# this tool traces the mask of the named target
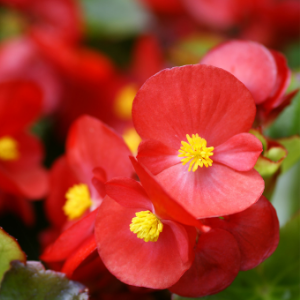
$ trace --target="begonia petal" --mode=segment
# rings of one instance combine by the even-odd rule
[[[75,185],[80,183],[71,169],[67,163],[65,156],[62,156],[55,161],[50,171],[49,178],[51,188],[49,192],[49,195],[45,201],[45,211],[48,218],[53,225],[59,228],[61,228],[67,220],[67,217],[63,211],[63,207],[66,201],[66,194],[69,188]]]
[[[67,259],[77,248],[77,247],[81,245],[89,235],[93,232],[97,210],[93,211],[81,219],[66,230],[58,237],[54,244],[50,245],[44,252],[39,259],[49,262],[56,261],[61,261]]]
[[[193,260],[194,259],[194,255],[193,248],[189,245],[194,245],[196,241],[197,234],[196,229],[195,227],[190,227],[184,226],[179,223],[168,220],[164,220],[162,224],[166,224],[170,227],[174,234],[174,236],[177,242],[177,246],[183,263],[188,263],[188,262]]]
[[[291,72],[289,68],[288,67],[286,59],[282,54],[276,51],[272,50],[271,51],[271,52],[275,60],[277,67],[277,76],[275,88],[269,98],[264,104],[264,108],[268,111],[272,110],[280,105],[285,92],[289,85],[291,77]]]
[[[207,141],[208,146],[215,147],[235,135],[249,130],[254,120],[256,110],[253,98],[245,86],[231,74],[221,69],[211,66],[199,65],[191,65],[164,70],[149,78],[138,92],[134,100],[132,114],[135,127],[139,135],[144,139],[151,139],[156,140],[174,149],[178,150],[181,146],[181,141],[186,141],[186,135],[198,134]]]
[[[181,162],[181,158],[178,157],[178,150],[169,147],[158,141],[152,140],[145,140],[140,143],[138,150],[138,154],[137,157],[138,161],[147,166],[150,172],[155,175],[159,173],[165,169]]]
[[[124,207],[117,203],[110,197],[106,196],[99,210],[95,225],[95,235],[98,246],[98,252],[105,265],[111,273],[124,283],[132,285],[160,289],[167,288],[175,283],[190,266],[192,261],[183,263],[178,250],[178,245],[173,232],[166,223],[156,242],[145,242],[144,240],[137,238],[136,234],[130,231],[129,224],[130,226],[133,217],[135,217],[136,209]]]
[[[167,219],[172,219],[189,226],[193,226],[199,228],[201,231],[202,225],[198,220],[196,220],[192,213],[187,211],[186,208],[174,200],[176,198],[171,198],[162,187],[148,171],[132,157],[131,158],[132,163],[145,191],[152,202],[155,208],[155,212],[161,217]]]
[[[117,176],[131,177],[133,170],[129,159],[128,158],[131,153],[122,138],[97,119],[89,116],[82,116],[74,123],[69,132],[67,143],[67,160],[82,183],[87,183],[89,187],[92,187],[93,169],[100,166],[105,172],[108,180]]]
[[[262,195],[261,198],[254,204],[244,211],[228,216],[223,220],[218,218],[214,219],[207,219],[205,223],[213,227],[217,227],[229,231],[235,238],[239,246],[241,254],[241,270],[245,271],[254,268],[271,255],[275,250],[279,241],[279,224],[276,212],[271,203]]]
[[[191,267],[180,279],[175,285],[168,289],[172,292],[187,297],[200,297],[216,293],[224,289],[230,285],[239,272],[240,262],[240,255],[239,248],[233,236],[224,230],[219,229],[215,229],[204,234],[200,235],[195,252],[195,258]]]
[[[264,182],[258,172],[253,169],[245,172],[239,172],[218,163],[213,163],[212,167],[199,169],[195,172],[188,172],[188,165],[179,164],[165,170],[157,175],[156,178],[170,196],[183,206],[183,207],[197,218],[203,218],[231,214],[244,210],[257,201],[263,192],[264,188]]]
[[[256,104],[259,104],[266,100],[272,92],[275,87],[277,75],[277,68],[275,60],[271,52],[261,44],[249,41],[241,41],[235,40],[224,43],[212,50],[201,60],[201,64],[212,65],[226,70],[235,76],[242,82],[243,82],[252,94]],[[239,101],[243,101],[240,98]]]
[[[74,253],[72,253],[70,257],[68,257],[63,266],[61,270],[61,272],[66,273],[67,277],[71,277],[73,273],[80,264],[86,259],[94,252],[97,251],[97,245],[95,239],[94,234],[93,234],[85,240]]]
[[[247,133],[242,133],[232,137],[224,143],[216,147],[213,152],[214,153],[211,157],[214,163],[220,163],[238,171],[246,171],[250,170],[254,167],[257,160],[260,154],[263,150],[262,144],[254,135]]]
[[[146,193],[140,183],[139,183],[132,179],[127,178],[121,179],[116,178],[111,180],[106,183],[106,191],[107,195],[113,199],[121,205],[130,208],[139,208],[144,207],[148,210],[153,210],[153,206]]]

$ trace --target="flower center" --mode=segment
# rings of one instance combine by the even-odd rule
[[[123,88],[120,91],[117,95],[115,99],[114,109],[117,116],[122,119],[125,120],[130,120],[131,118],[132,108],[132,104],[134,99],[137,92],[137,88],[133,85],[128,85]]]
[[[18,144],[16,140],[10,137],[7,136],[5,137],[0,138],[0,159],[3,160],[15,160],[19,158]]]
[[[144,240],[146,242],[150,241],[155,243],[158,239],[159,235],[162,231],[163,229],[163,225],[161,222],[152,212],[148,211],[142,211],[137,213],[136,212],[136,217],[132,219],[132,221],[130,225],[130,229],[133,233],[137,234],[137,237]]]
[[[67,200],[64,206],[63,207],[64,212],[68,217],[69,220],[72,220],[81,217],[86,210],[91,207],[92,203],[88,187],[84,184],[80,184],[76,185],[72,186],[74,187],[69,188],[65,196]]]
[[[179,148],[179,153],[178,157],[184,157],[181,161],[184,166],[187,162],[191,162],[190,163],[188,171],[192,171],[194,172],[198,169],[199,165],[202,168],[204,164],[205,167],[212,166],[213,160],[209,157],[213,155],[212,151],[214,150],[214,147],[210,147],[206,148],[207,144],[206,140],[202,138],[197,134],[195,136],[193,133],[191,138],[187,133],[186,137],[188,141],[188,143],[184,141],[181,142],[182,145],[180,149]]]

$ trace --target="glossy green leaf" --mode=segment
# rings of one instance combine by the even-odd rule
[[[150,15],[143,5],[139,1],[131,0],[82,0],[81,2],[87,27],[87,33],[98,37],[103,36],[111,39],[118,38],[126,38],[143,32],[148,26],[151,19]]]
[[[300,136],[296,135],[288,138],[282,139],[280,139],[277,141],[281,144],[287,149],[288,153],[287,157],[284,160],[282,164],[282,172],[286,172],[291,167],[299,160],[300,160]]]
[[[48,270],[46,271],[40,262],[29,262],[25,265],[15,260],[12,264],[12,268],[5,274],[0,291],[0,299],[3,300],[67,300],[88,300],[88,296],[87,292],[82,284],[67,279],[64,274]]]
[[[297,214],[281,231],[281,239],[278,247],[272,256],[255,269],[245,272],[240,272],[232,285],[222,292],[215,295],[193,299],[222,300],[295,300],[299,299],[300,293],[300,236],[299,232],[300,228],[300,214]],[[173,300],[185,300],[192,299],[173,295]]]
[[[26,256],[25,254],[21,249],[15,238],[12,237],[1,228],[0,229],[0,283],[2,279],[5,272],[10,269],[10,262],[14,260],[19,260],[25,262],[26,260]]]

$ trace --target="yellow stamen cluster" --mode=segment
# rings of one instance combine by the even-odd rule
[[[206,140],[202,138],[197,134],[195,136],[193,133],[191,138],[187,133],[186,137],[188,141],[188,143],[184,141],[181,142],[182,145],[179,151],[179,153],[178,157],[184,157],[181,161],[184,166],[187,162],[191,162],[190,163],[188,171],[192,171],[194,172],[198,169],[199,165],[202,168],[204,164],[205,167],[212,166],[213,160],[209,157],[213,155],[212,151],[214,150],[214,147],[210,147],[206,148],[207,144]]]
[[[134,99],[137,92],[137,88],[133,85],[128,85],[121,89],[120,91],[117,95],[115,100],[114,109],[117,116],[122,119],[126,120],[130,120],[131,118],[132,104]]]
[[[0,159],[3,160],[17,160],[19,157],[18,144],[16,140],[10,137],[7,136],[5,137],[0,138]]]
[[[136,154],[137,152],[138,147],[141,141],[141,139],[140,137],[134,128],[130,128],[124,131],[123,138],[125,142],[133,154]]]
[[[159,235],[162,231],[163,229],[163,225],[161,222],[152,212],[148,211],[142,211],[137,213],[136,212],[136,217],[132,219],[132,221],[130,225],[130,229],[133,233],[137,234],[137,237],[144,240],[146,242],[150,241],[155,243],[158,239]]]
[[[88,187],[84,184],[79,184],[77,185],[72,186],[74,187],[69,188],[65,196],[67,200],[63,208],[64,213],[67,215],[69,220],[72,220],[81,217],[86,210],[91,207],[92,203]]]

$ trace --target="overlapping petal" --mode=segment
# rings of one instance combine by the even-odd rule
[[[248,133],[244,133],[236,135],[214,149],[213,160],[215,163],[219,163],[227,166],[235,170],[240,171],[248,171],[254,168],[256,162],[263,149],[261,142],[257,138],[252,135]]]
[[[182,296],[191,297],[200,297],[216,293],[230,285],[239,272],[240,262],[240,257],[241,257],[238,245],[233,236],[224,230],[218,229],[213,229],[207,233],[200,235],[195,251],[195,259],[191,267],[180,279],[176,284],[169,289],[173,292]]]
[[[92,188],[93,169],[100,166],[106,173],[106,177],[108,180],[115,176],[120,176],[131,177],[133,170],[129,159],[128,158],[131,153],[122,138],[98,120],[92,117],[87,116],[83,116],[76,121],[70,130],[67,141],[67,159],[70,166],[74,171],[80,181],[88,184],[88,186]]]
[[[229,231],[235,238],[239,246],[241,254],[241,265],[240,269],[244,271],[255,267],[271,255],[277,247],[279,240],[279,225],[277,215],[275,210],[271,203],[263,196],[256,203],[244,211],[239,213],[228,216],[223,220],[218,218],[212,219],[207,219],[205,223],[214,228],[220,228]]]
[[[212,167],[208,168],[203,168],[194,172],[189,172],[187,165],[178,164],[163,171],[156,176],[157,179],[160,183],[171,196],[178,201],[192,214],[198,218],[210,217],[230,214],[244,210],[256,202],[263,192],[264,188],[264,182],[260,175],[254,169],[244,172],[239,172],[218,163],[214,163]]]
[[[252,96],[242,83],[226,71],[211,66],[197,65],[191,65],[182,67],[163,70],[150,78],[142,87],[137,94],[133,106],[133,121],[138,134],[144,139],[151,139],[156,140],[174,149],[179,150],[182,141],[186,139],[186,134],[192,135],[198,133],[202,138],[206,139],[208,146],[217,146],[236,134],[248,131],[250,129],[255,117],[255,105]]]

